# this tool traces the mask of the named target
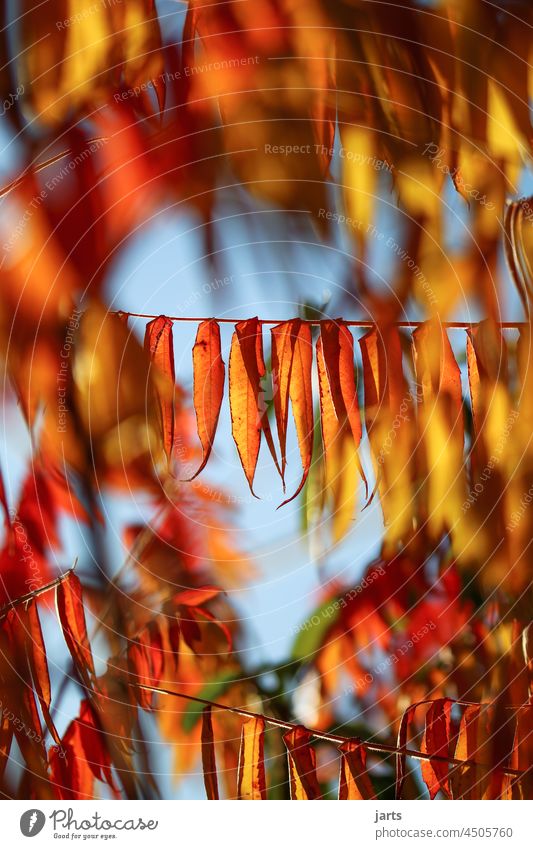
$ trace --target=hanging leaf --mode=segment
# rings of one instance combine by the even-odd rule
[[[209,459],[213,445],[219,418],[224,392],[225,366],[221,351],[221,341],[219,325],[213,318],[201,323],[198,328],[195,344],[193,348],[193,360],[194,384],[193,395],[197,424],[198,433],[202,447],[203,455],[201,465],[189,480],[193,480],[205,467]]]
[[[10,526],[11,522],[8,504],[6,494],[3,476],[0,468],[0,505],[2,506],[4,513],[5,521],[8,527]]]
[[[281,474],[274,447],[262,385],[266,372],[263,356],[261,325],[256,317],[236,324],[231,346],[229,366],[229,392],[233,435],[239,455],[252,495],[257,498],[253,490],[253,483],[260,449],[261,433],[265,434],[266,441],[278,471]]]
[[[412,530],[412,511],[414,466],[413,445],[413,400],[403,372],[401,341],[397,327],[386,326],[373,328],[359,340],[362,355],[366,428],[371,446],[378,490],[386,528],[385,544],[392,546],[407,539]]]
[[[448,758],[450,746],[450,715],[452,702],[448,699],[438,699],[431,702],[427,712],[425,722],[425,729],[421,747],[422,752],[442,758]],[[422,775],[430,794],[430,798],[434,799],[440,789],[447,797],[451,798],[449,779],[449,765],[444,761],[424,760],[421,765]]]
[[[238,798],[244,800],[267,800],[264,755],[264,745],[265,723],[262,717],[254,717],[244,721],[241,733],[238,773]]]
[[[169,462],[171,461],[173,452],[175,424],[173,394],[175,382],[175,371],[173,345],[173,322],[165,316],[160,316],[148,323],[145,332],[144,346],[163,381],[156,380],[161,417],[164,449]]]
[[[284,389],[288,379],[288,388],[303,470],[303,474],[295,493],[281,504],[280,507],[295,499],[303,488],[308,477],[313,453],[314,431],[313,399],[312,394],[312,365],[313,355],[311,331],[308,324],[297,319],[273,329],[273,371],[274,369],[274,346],[276,346],[277,367],[276,372],[276,385],[281,396],[276,413],[283,459],[286,436],[286,415],[287,403],[283,401]],[[285,329],[285,325],[292,325],[287,330],[294,341],[290,362]],[[283,352],[280,348],[283,339]],[[275,338],[274,331],[278,331]]]
[[[324,482],[325,494],[331,496],[331,506],[333,537],[336,543],[346,534],[351,525],[356,507],[357,489],[355,484],[357,471],[360,467],[355,440],[347,421],[347,413],[341,390],[337,356],[332,351],[331,339],[324,340],[322,332],[316,346],[322,438],[325,461],[325,478]],[[326,345],[328,349],[328,361],[333,369],[330,374],[326,360]],[[341,348],[337,344],[337,355]]]
[[[46,779],[46,752],[43,732],[32,682],[26,649],[27,630],[23,626],[18,609],[11,608],[0,623],[0,699],[3,717],[6,710],[11,712],[18,721],[12,721],[12,731],[28,769],[37,777]],[[5,746],[9,742],[5,736]]]
[[[464,431],[461,374],[446,332],[438,321],[424,322],[413,333],[414,356],[417,379],[422,395],[419,413],[421,441],[424,447],[424,460],[426,464],[428,527],[436,538],[446,531],[456,535],[461,531],[462,506],[465,498],[464,452]]]
[[[164,664],[164,656],[161,636],[157,622],[151,622],[128,647],[128,665],[138,684],[148,687],[158,687],[160,683]],[[153,710],[154,693],[140,688],[135,688],[135,694],[139,704],[145,710]]]
[[[395,798],[398,800],[402,798],[402,793],[406,778],[406,757],[405,750],[407,746],[409,731],[418,704],[412,704],[403,714],[400,723],[398,734],[397,746],[400,751],[396,756],[396,769]]]
[[[286,449],[289,403],[289,396],[296,338],[302,323],[301,319],[297,318],[277,325],[271,330],[272,374],[274,404],[281,457],[281,472],[284,489],[285,489]]]
[[[461,761],[481,762],[482,756],[480,749],[479,723],[482,709],[480,705],[468,705],[464,711],[460,723],[454,758]],[[482,798],[481,787],[486,781],[483,777],[483,772],[470,764],[463,766],[455,766],[451,772],[450,782],[454,799]]]
[[[106,744],[106,736],[103,732],[96,714],[88,700],[84,699],[81,703],[78,717],[75,721],[79,732],[79,737],[86,761],[91,771],[97,780],[107,783],[117,793],[117,788],[114,781],[111,766],[111,759]]]
[[[57,585],[56,592],[56,602],[59,619],[65,640],[75,666],[84,684],[90,689],[95,675],[94,664],[87,631],[81,583],[78,578],[73,572],[69,572],[66,578]]]
[[[9,756],[13,734],[9,720],[2,713],[0,716],[0,782],[2,780]]]
[[[290,780],[290,794],[292,800],[312,800],[321,798],[321,792],[316,773],[316,755],[314,750],[311,746],[312,735],[302,726],[297,726],[283,735],[283,740],[287,748]]]
[[[353,337],[348,327],[340,319],[333,321],[322,321],[320,325],[320,348],[323,358],[328,381],[330,393],[340,430],[348,424],[350,428],[355,448],[359,448],[362,434],[362,430],[355,374],[354,351],[354,344]],[[366,487],[367,482],[362,468],[359,463],[360,473]]]
[[[202,713],[202,730],[201,734],[202,760],[205,787],[208,800],[218,800],[219,796],[214,739],[212,721],[211,706],[207,706]]]
[[[341,758],[339,785],[339,800],[354,800],[375,799],[376,795],[366,768],[366,752],[363,745],[357,741],[347,741],[340,746]]]
[[[50,713],[51,695],[51,689],[46,651],[37,606],[33,599],[27,606],[27,617],[28,631],[26,640],[28,655],[32,677],[45,722],[55,742],[60,746],[61,742]]]

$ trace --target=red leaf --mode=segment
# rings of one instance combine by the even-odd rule
[[[81,583],[73,572],[69,572],[67,577],[58,584],[56,591],[56,601],[59,618],[66,643],[76,668],[86,686],[90,689],[95,673],[93,659],[88,637],[84,609]]]
[[[2,779],[9,755],[13,734],[10,721],[4,716],[3,710],[0,716],[0,780]]]
[[[117,791],[113,778],[111,767],[111,759],[106,747],[105,736],[98,721],[97,716],[87,700],[83,700],[80,706],[79,716],[75,721],[78,726],[80,739],[86,761],[96,779],[108,784],[113,790]]]
[[[448,758],[450,754],[450,723],[451,701],[447,699],[440,699],[432,701],[426,715],[424,735],[421,746],[421,751],[431,755],[435,755],[444,758]],[[429,760],[423,760],[421,764],[422,775],[430,794],[432,800],[440,789],[446,796],[451,797],[449,782],[449,764],[443,761]]]
[[[204,604],[211,600],[223,592],[220,588],[213,586],[206,585],[195,589],[187,589],[179,591],[173,598],[174,604],[181,604],[196,607]]]
[[[50,714],[51,690],[46,651],[36,602],[31,601],[27,608],[28,635],[27,646],[30,667],[35,688],[40,704],[42,713],[47,726],[55,742],[59,745],[60,739]]]

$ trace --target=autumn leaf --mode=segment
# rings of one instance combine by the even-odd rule
[[[480,746],[479,724],[482,711],[482,705],[467,705],[461,717],[454,758],[460,761],[482,762],[483,752]],[[450,782],[454,798],[481,798],[482,794],[481,789],[486,780],[483,776],[482,771],[471,763],[464,766],[454,766],[450,775]]]
[[[201,734],[202,760],[205,787],[208,800],[218,800],[219,796],[216,761],[214,737],[212,723],[211,706],[207,706],[202,713],[202,730]]]
[[[286,396],[287,386],[291,404],[303,470],[303,474],[295,493],[283,502],[280,507],[295,499],[303,488],[308,477],[313,454],[314,426],[312,387],[312,362],[313,356],[311,330],[308,324],[296,319],[273,328],[272,335],[272,347],[273,377],[275,381],[275,394],[274,398],[278,431],[282,455],[282,465],[286,444],[287,418],[288,401]]]
[[[365,420],[374,462],[376,478],[386,529],[386,542],[392,546],[407,538],[412,528],[412,479],[416,458],[412,455],[413,403],[403,371],[401,341],[397,327],[380,327],[372,329],[359,340],[362,355],[363,369]]]
[[[231,346],[229,368],[229,391],[232,426],[232,431],[239,455],[251,492],[254,497],[253,484],[259,453],[261,437],[263,433],[279,474],[281,474],[274,447],[262,385],[266,372],[263,355],[261,324],[256,317],[236,324]]]
[[[311,746],[312,735],[302,726],[297,726],[282,736],[287,749],[289,769],[291,800],[312,800],[321,798],[321,792],[316,773],[316,755],[314,750]]]
[[[409,731],[411,725],[418,705],[414,704],[409,706],[402,715],[398,732],[397,744],[398,752],[396,756],[396,767],[395,798],[398,800],[402,798],[402,793],[406,778],[406,757],[405,750],[407,747]]]
[[[266,800],[266,785],[264,755],[264,745],[265,723],[262,717],[254,717],[244,721],[241,733],[241,740],[239,756],[238,781],[238,798],[245,800]]]
[[[2,714],[0,721],[0,781],[2,780],[9,756],[13,734],[9,720]]]
[[[32,600],[27,607],[26,612],[28,628],[27,641],[28,656],[33,680],[43,716],[52,737],[57,744],[61,742],[50,713],[51,697],[51,689],[46,649],[36,603]]]
[[[461,374],[445,329],[437,322],[424,322],[412,334],[417,381],[421,389],[422,401],[419,407],[419,415],[421,439],[424,449],[424,458],[427,470],[427,496],[428,528],[437,537],[447,530],[458,535],[461,530],[460,522],[465,495],[464,458],[464,431]]]
[[[110,756],[106,742],[106,736],[103,732],[99,722],[97,714],[86,698],[81,703],[78,717],[75,721],[79,732],[79,738],[86,762],[96,779],[106,783],[117,793],[117,788],[113,778]]]
[[[339,748],[341,755],[341,760],[339,784],[339,800],[345,800],[375,799],[376,795],[366,768],[366,752],[363,745],[356,740],[343,743]]]
[[[164,448],[169,462],[172,460],[175,428],[173,390],[175,382],[175,371],[173,345],[173,322],[164,316],[160,316],[146,324],[144,346],[152,362],[165,381],[165,385],[158,388],[159,403],[161,416]]]
[[[296,338],[302,323],[299,318],[277,325],[271,330],[272,346],[272,377],[274,401],[274,405],[281,456],[281,472],[283,484],[285,488],[286,450],[289,404],[289,396]]]
[[[452,702],[448,699],[438,699],[431,702],[426,714],[424,735],[421,745],[421,751],[430,755],[435,755],[446,760],[450,755],[450,717]],[[422,776],[428,788],[432,800],[440,790],[449,798],[451,797],[449,781],[449,765],[444,761],[428,760],[421,763]]]
[[[198,433],[201,442],[203,454],[201,465],[189,480],[193,480],[205,467],[209,459],[213,445],[219,418],[224,392],[225,366],[222,356],[219,324],[213,319],[202,322],[199,326],[193,351],[193,362],[194,380],[193,399],[196,416]]]
[[[71,571],[56,587],[56,601],[59,620],[62,628],[64,637],[76,669],[85,685],[91,690],[95,673],[94,665],[87,630],[81,583],[76,575]]]
[[[316,349],[322,436],[325,464],[325,491],[332,496],[332,520],[334,541],[338,542],[350,528],[356,505],[357,489],[355,483],[358,468],[365,481],[358,457],[358,445],[355,441],[353,431],[349,425],[348,415],[340,380],[340,340],[335,331],[331,333],[327,329],[325,334],[321,333],[317,341]],[[343,382],[345,390],[351,382],[350,378],[345,376]],[[343,366],[347,365],[343,354]],[[344,346],[345,353],[348,346]]]
[[[349,425],[353,439],[355,449],[359,449],[362,433],[362,429],[355,375],[354,346],[353,337],[348,327],[343,323],[341,318],[334,321],[322,321],[320,327],[320,353],[323,359],[333,405],[340,429]],[[366,479],[362,468],[359,463],[360,473],[366,487]]]
[[[164,663],[164,655],[161,635],[157,622],[150,622],[146,628],[128,645],[128,664],[132,674],[140,686],[135,688],[135,694],[141,708],[148,711],[153,709],[154,693],[142,687],[159,687]]]

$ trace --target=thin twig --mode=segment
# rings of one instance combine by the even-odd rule
[[[440,322],[441,326],[450,329],[466,329],[475,328],[480,322],[470,322],[449,321]],[[376,322],[369,320],[340,320],[343,325],[364,328],[372,328],[380,325]],[[184,322],[199,323],[210,320],[204,317],[163,316],[168,319],[175,322]],[[161,315],[130,312],[123,310],[117,310],[112,314],[149,319],[159,318]],[[528,322],[510,321],[495,323],[501,329],[517,329],[528,326]],[[421,321],[400,321],[391,323],[392,326],[399,328],[417,328],[426,323]],[[274,325],[283,323],[288,319],[258,319],[259,325]],[[245,320],[237,318],[214,318],[217,322],[222,323],[235,324]],[[321,320],[306,320],[302,319],[302,323],[312,326],[321,326]],[[338,319],[323,319],[334,321]]]
[[[360,740],[361,744],[370,752],[376,753],[408,756],[418,760],[437,761],[458,766],[468,766],[501,772],[505,774],[520,777],[524,775],[526,771],[509,768],[494,767],[490,765],[469,760],[461,760],[426,753],[416,750],[378,743],[373,743]],[[162,688],[139,684],[131,683],[132,687],[155,693],[181,698],[242,716],[246,718],[261,719],[268,724],[288,730],[299,728],[298,724],[289,722],[241,708],[232,707],[199,697]],[[313,737],[337,744],[341,744],[355,739],[312,729],[305,728]]]
[[[45,585],[35,590],[17,598],[0,608],[0,621],[5,618],[9,611],[43,594],[56,587],[69,577],[69,575],[74,572],[77,564],[77,558],[76,558],[72,567],[62,575]]]
[[[24,182],[25,178],[30,174],[35,174],[54,164],[74,152],[71,148],[68,148],[42,162],[35,165],[31,165],[23,171],[20,175],[0,189],[0,198],[4,197]],[[87,145],[102,141],[108,141],[108,137],[97,137],[87,140]]]

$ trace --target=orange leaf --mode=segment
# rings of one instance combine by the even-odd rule
[[[297,726],[286,733],[283,738],[288,751],[288,757],[290,780],[290,791],[292,800],[312,800],[321,798],[321,793],[316,773],[316,755],[314,750],[311,746],[312,735],[302,726]]]
[[[339,785],[339,800],[354,800],[375,799],[376,797],[372,783],[366,769],[366,751],[361,743],[354,741],[347,741],[340,746],[341,758]]]
[[[450,722],[451,702],[448,698],[432,701],[426,714],[424,735],[421,746],[421,752],[445,758],[449,758],[450,736]],[[432,800],[440,789],[447,797],[451,797],[449,782],[449,764],[443,761],[430,760],[421,762],[422,776],[428,788]]]
[[[149,353],[152,362],[168,381],[168,386],[160,387],[158,391],[159,401],[162,423],[163,441],[165,452],[170,462],[173,453],[175,421],[174,423],[174,403],[171,391],[173,392],[175,381],[175,374],[173,344],[173,322],[165,316],[160,316],[147,323],[144,342],[145,350]]]
[[[244,800],[263,800],[267,799],[264,757],[264,743],[265,723],[262,717],[255,717],[244,721],[242,728],[238,772],[238,798]]]
[[[55,742],[60,745],[60,739],[50,714],[51,690],[46,651],[37,606],[33,600],[27,607],[28,637],[27,643],[28,655],[32,677],[45,722]]]
[[[193,361],[194,383],[193,395],[197,424],[197,428],[202,447],[203,455],[200,467],[189,480],[193,480],[206,466],[212,449],[218,423],[224,391],[225,367],[221,352],[221,342],[219,325],[213,318],[203,322],[199,325],[193,350]]]
[[[95,674],[93,659],[88,637],[85,616],[81,583],[74,573],[70,572],[66,578],[58,584],[56,591],[56,601],[59,618],[66,643],[76,668],[87,687],[91,688],[91,680]]]
[[[428,516],[427,527],[437,537],[446,531],[451,531],[453,537],[461,532],[462,507],[466,493],[464,459],[464,431],[461,374],[446,332],[438,321],[428,321],[419,326],[412,335],[417,381],[421,388],[423,400],[419,407],[419,422],[424,459],[427,469],[424,473]]]
[[[413,420],[412,399],[403,373],[401,341],[397,327],[375,327],[359,340],[363,365],[365,419],[376,473],[376,487],[379,491],[386,531],[386,542],[395,545],[406,537],[412,529],[412,516],[409,506],[413,496],[412,481],[413,472],[412,435],[409,419]]]
[[[408,734],[417,706],[415,704],[410,706],[403,714],[400,723],[397,743],[398,749],[403,750],[407,747]],[[406,776],[406,756],[402,750],[396,756],[396,770],[395,797],[398,801],[401,797]]]
[[[265,434],[266,441],[278,471],[281,474],[275,451],[261,384],[266,372],[262,350],[262,334],[260,322],[256,317],[236,324],[231,346],[229,368],[229,391],[232,426],[232,431],[239,455],[252,495],[256,497],[252,487],[260,449],[261,431]]]
[[[307,479],[311,465],[313,449],[314,427],[312,388],[312,359],[313,355],[311,331],[309,325],[298,320],[286,323],[295,325],[289,330],[294,340],[290,369],[289,392],[303,470],[303,474],[296,492],[288,499],[283,502],[280,507],[295,499],[303,488]],[[287,367],[287,355],[284,348],[283,358],[278,352],[279,367],[277,381],[279,391],[283,392]],[[284,411],[283,405],[280,400],[280,416],[276,413],[281,444],[283,429],[287,427],[282,422],[280,431],[280,421]],[[279,325],[274,330],[283,326]]]
[[[301,319],[297,318],[275,326],[271,331],[272,345],[272,373],[274,405],[281,456],[281,473],[284,486],[284,480],[286,465],[286,446],[289,403],[289,396],[296,338],[301,325]]]
[[[327,377],[329,392],[339,426],[343,429],[348,423],[352,434],[355,448],[359,447],[362,434],[362,429],[355,376],[354,349],[353,337],[348,327],[340,319],[333,321],[329,320],[320,322],[320,349]],[[365,484],[367,480],[359,463],[360,473]]]
[[[202,756],[202,762],[206,792],[208,800],[219,800],[219,794],[217,776],[215,748],[210,705],[203,710],[202,717],[202,730],[201,734]]]

